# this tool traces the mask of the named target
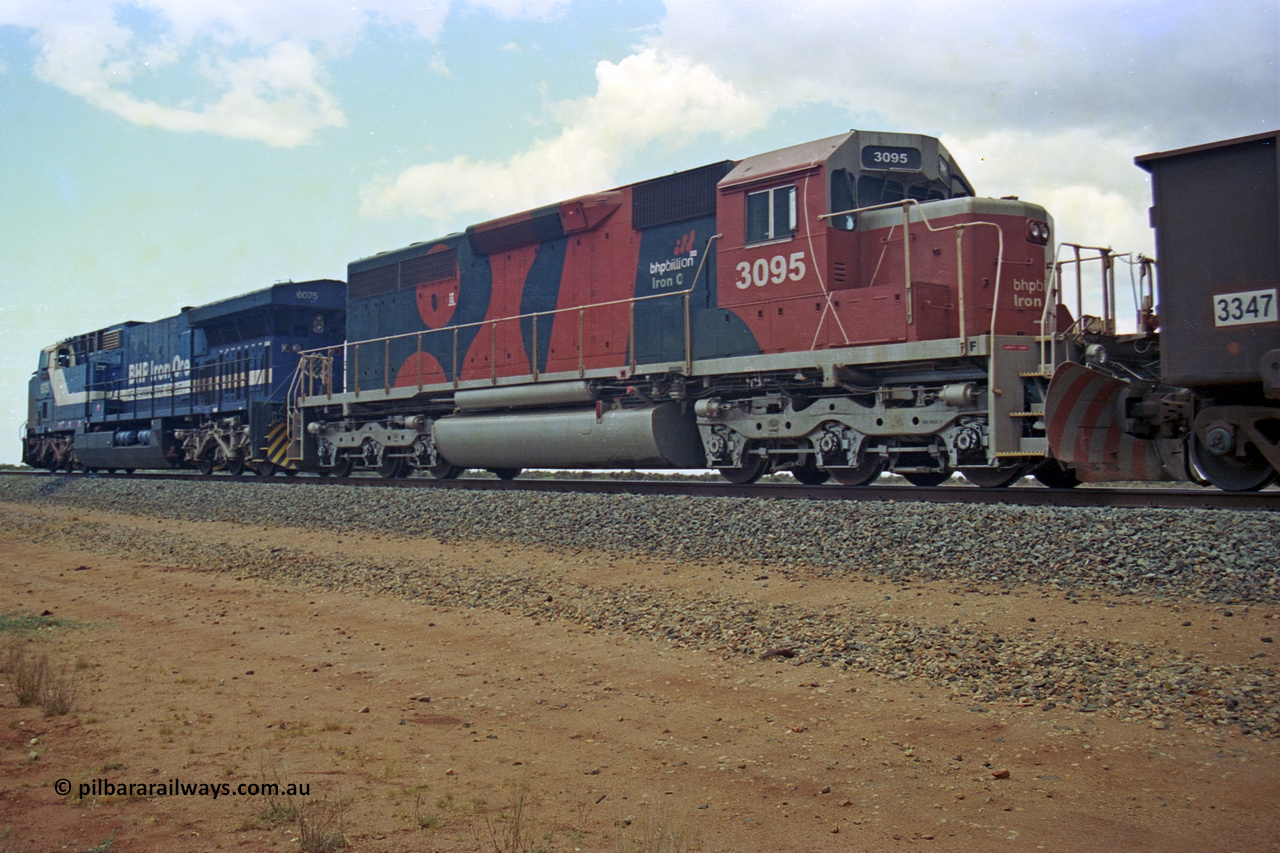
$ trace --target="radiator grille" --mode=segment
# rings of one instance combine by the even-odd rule
[[[412,289],[422,284],[453,279],[457,277],[457,264],[456,249],[448,249],[360,271],[350,274],[348,301],[358,301],[406,289]]]
[[[637,229],[645,229],[701,217],[712,216],[716,213],[717,184],[733,167],[731,160],[713,164],[635,185],[632,194],[633,203],[632,224]]]

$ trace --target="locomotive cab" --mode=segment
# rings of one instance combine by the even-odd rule
[[[993,301],[1000,292],[995,331],[999,334],[1037,335],[1043,314],[1049,221],[1042,208],[1014,200],[976,199],[966,177],[938,139],[920,135],[857,131],[743,160],[720,183],[719,297],[721,306],[734,306],[766,353],[942,339],[991,333]]]

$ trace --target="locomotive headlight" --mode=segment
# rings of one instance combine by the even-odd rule
[[[1050,228],[1047,222],[1032,220],[1027,223],[1027,238],[1030,242],[1041,245],[1045,245],[1049,242],[1050,234]]]

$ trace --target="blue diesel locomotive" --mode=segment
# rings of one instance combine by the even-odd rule
[[[218,468],[238,475],[248,469],[264,475],[291,469],[283,448],[286,399],[302,351],[340,345],[345,337],[346,285],[333,279],[280,284],[147,323],[127,322],[63,340],[43,350],[29,387],[27,424],[23,438],[23,459],[27,464],[52,470],[128,470],[148,468],[192,468],[207,474]]]

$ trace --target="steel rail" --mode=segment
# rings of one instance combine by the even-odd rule
[[[215,485],[224,483],[297,485],[302,486],[344,485],[357,487],[424,488],[482,491],[522,491],[554,494],[649,495],[812,501],[952,503],[1038,507],[1113,508],[1280,512],[1280,489],[1246,493],[1184,488],[1126,488],[1081,486],[1074,489],[1052,489],[1030,484],[1001,489],[980,488],[958,482],[931,488],[894,484],[849,487],[831,484],[816,486],[769,482],[741,485],[709,481],[586,479],[573,478],[505,480],[465,477],[453,480],[440,480],[428,477],[385,479],[370,475],[358,475],[340,479],[321,477],[200,476],[188,473],[82,474],[50,474],[44,471],[2,471],[0,475],[59,477],[74,479],[121,479],[151,481],[178,480]]]

